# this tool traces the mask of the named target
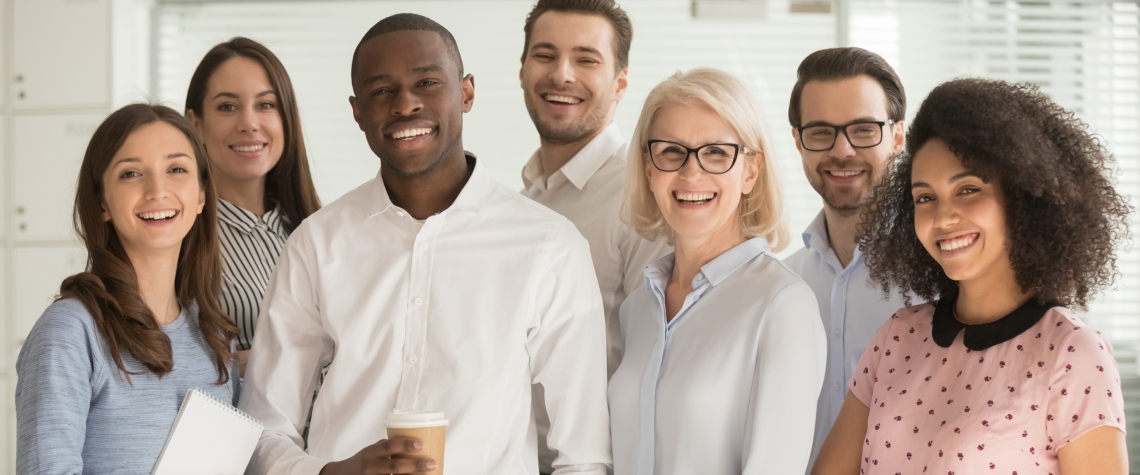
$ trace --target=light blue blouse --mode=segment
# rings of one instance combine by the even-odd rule
[[[622,362],[608,385],[615,475],[688,475],[791,474],[804,472],[812,443],[816,401],[823,380],[827,347],[814,295],[807,285],[773,256],[765,239],[753,238],[727,251],[703,266],[676,317],[666,325],[663,294],[674,267],[673,253],[646,267],[645,286],[630,294],[620,312],[625,351]]]

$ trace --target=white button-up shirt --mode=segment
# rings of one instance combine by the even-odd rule
[[[607,336],[607,358],[610,376],[620,362],[622,349],[618,312],[627,295],[644,284],[644,266],[673,251],[663,238],[653,242],[645,240],[620,218],[626,169],[627,144],[615,124],[611,123],[547,180],[543,180],[543,171],[537,150],[522,169],[523,194],[568,218],[589,242],[594,266],[598,280],[606,316]]]
[[[811,450],[815,399],[822,383],[826,345],[814,297],[809,287],[772,255],[764,238],[752,238],[705,264],[692,283],[693,287],[676,316],[666,324],[663,295],[674,265],[673,254],[654,262],[645,270],[645,286],[629,296],[620,311],[626,354],[609,387],[615,475],[746,475],[803,473]]]
[[[880,326],[896,311],[905,306],[902,295],[894,292],[889,299],[884,299],[878,286],[869,282],[868,272],[861,251],[856,247],[853,258],[846,268],[841,265],[829,243],[825,216],[822,210],[802,235],[806,247],[786,259],[785,263],[811,287],[818,302],[819,312],[827,337],[827,364],[823,388],[818,398],[814,442],[810,459],[813,465],[824,440],[838,415],[847,393],[847,383],[854,375],[854,371],[864,350]],[[921,300],[912,300],[915,305]]]
[[[251,462],[250,474],[317,474],[328,461],[341,460],[386,437],[385,416],[392,411],[443,411],[448,419],[445,463],[448,474],[536,474],[537,470],[531,411],[531,384],[540,383],[547,388],[551,446],[560,451],[556,473],[604,474],[611,459],[605,391],[604,328],[601,302],[586,242],[567,219],[491,180],[479,163],[451,207],[420,222],[391,202],[380,175],[309,217],[294,231],[267,290],[239,407],[264,423],[265,431]],[[301,435],[311,403],[313,407],[308,447],[303,450]],[[332,361],[315,403],[312,396],[321,367]]]
[[[643,272],[646,265],[672,251],[664,239],[652,242],[645,240],[620,218],[625,176],[627,145],[616,125],[612,122],[546,181],[537,150],[522,169],[523,194],[568,218],[589,242],[594,267],[601,292],[606,324],[608,376],[613,374],[621,360],[622,345],[618,312],[627,295],[644,284]],[[542,389],[536,385],[534,392],[540,471],[550,474],[556,453],[546,447],[545,437],[550,425],[542,406]]]

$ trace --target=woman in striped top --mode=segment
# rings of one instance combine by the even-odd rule
[[[305,218],[320,208],[320,202],[311,178],[295,95],[287,72],[276,56],[263,45],[247,38],[236,37],[213,48],[205,55],[192,76],[186,98],[186,114],[199,132],[206,146],[217,184],[219,231],[224,267],[224,278],[221,300],[222,308],[234,321],[239,330],[236,342],[243,373],[251,344],[262,297],[289,233]]]

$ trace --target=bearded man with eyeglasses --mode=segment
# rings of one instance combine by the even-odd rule
[[[809,472],[848,392],[847,385],[865,348],[880,325],[905,303],[897,292],[885,299],[876,287],[868,286],[868,273],[857,244],[862,215],[873,203],[875,189],[886,175],[904,143],[905,91],[895,71],[882,57],[865,49],[847,47],[821,50],[811,54],[800,64],[789,104],[789,117],[792,135],[801,154],[804,171],[809,182],[823,200],[824,207],[802,235],[805,247],[788,258],[785,263],[806,281],[816,295],[829,344],[824,385],[817,403],[816,426]]]

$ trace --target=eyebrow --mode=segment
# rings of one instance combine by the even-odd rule
[[[444,69],[441,65],[435,64],[423,66],[413,68],[410,72],[413,74],[423,74],[444,71]],[[367,78],[361,85],[367,85],[383,81],[388,81],[393,79],[392,74],[380,74]]]
[[[879,122],[881,121],[873,117],[868,116],[864,116],[855,119],[848,123],[842,125],[844,126],[853,124],[857,123],[872,122]],[[805,124],[801,127],[826,126],[839,126],[825,121],[813,121]]]
[[[602,56],[601,52],[595,48],[587,46],[574,46],[571,51],[589,53]],[[532,45],[530,49],[532,51],[538,49],[545,49],[558,50],[552,43],[546,42],[539,42]]]
[[[112,168],[120,164],[125,163],[141,163],[141,159],[137,157],[125,157],[114,162],[109,168]],[[165,158],[169,160],[184,157],[189,158],[188,154],[181,152],[173,152],[175,153],[167,154]]]
[[[953,183],[959,180],[968,177],[981,178],[973,172],[969,171],[963,171],[951,177],[948,181],[948,183]],[[933,189],[933,187],[927,183],[923,182],[913,182],[912,185],[912,189],[921,187]]]
[[[238,95],[234,93],[228,92],[220,92],[210,99],[212,100],[216,99],[220,97],[226,97],[236,99],[240,99]],[[274,90],[270,89],[261,92],[254,96],[256,98],[262,97],[271,94],[275,94]]]

